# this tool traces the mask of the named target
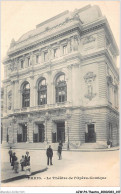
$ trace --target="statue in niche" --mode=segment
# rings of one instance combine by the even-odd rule
[[[76,51],[78,50],[79,43],[79,39],[78,36],[75,36],[74,39],[73,50]]]
[[[12,93],[11,89],[8,93],[8,110],[11,110],[12,104]]]
[[[93,99],[96,95],[96,93],[93,93],[93,83],[95,79],[96,75],[92,72],[88,72],[84,77],[85,81],[87,85],[87,94],[84,96],[90,100],[92,100],[92,97]]]

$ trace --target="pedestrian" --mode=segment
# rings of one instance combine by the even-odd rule
[[[62,148],[63,146],[63,144],[61,140],[60,140],[59,144]]]
[[[49,149],[48,147],[46,152],[47,158],[47,164],[48,166],[50,162],[50,165],[54,165],[52,163],[53,151],[51,147],[51,145],[49,145]]]
[[[10,164],[12,161],[12,147],[10,147],[9,152],[8,151],[10,158]]]
[[[108,139],[107,141],[107,145],[109,149],[110,148],[112,147],[112,140]]]
[[[22,172],[24,170],[25,162],[25,158],[23,154],[22,157],[20,161],[21,167]]]
[[[30,166],[30,158],[29,153],[30,152],[26,151],[25,160],[25,166]]]
[[[12,165],[14,170],[14,164],[17,159],[15,151],[12,155],[12,158],[11,167]]]
[[[14,167],[15,173],[18,173],[19,168],[19,164],[17,156],[16,159],[14,163]]]
[[[61,153],[62,155],[62,147],[59,143],[58,148],[58,152],[59,160],[63,159],[62,158]]]

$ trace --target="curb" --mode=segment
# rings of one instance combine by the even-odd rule
[[[68,150],[69,152],[74,152],[72,151],[79,152],[102,152],[115,151],[120,150],[120,148],[112,149],[103,149],[99,148],[101,149],[92,149],[94,150],[90,149],[84,149],[76,150],[78,149],[72,150]],[[63,151],[67,151],[67,150],[63,150]]]
[[[111,151],[115,151],[120,150],[120,147],[115,147],[111,148],[106,148],[108,149],[104,148],[94,148],[96,149],[89,148],[85,149],[81,148],[79,149],[70,149],[68,150],[66,149],[61,150],[64,151],[74,152],[72,151],[79,152],[102,152]],[[44,150],[44,151],[47,149],[33,148],[28,149],[30,148],[28,148],[27,150]],[[20,150],[21,148],[15,148],[13,146],[13,149],[18,150],[16,149]],[[53,151],[57,151],[57,149],[53,149]],[[22,149],[22,150],[26,150],[27,149],[22,148]],[[9,149],[7,148],[2,148],[5,149]]]
[[[26,175],[22,175],[15,177],[3,180],[1,180],[1,183],[6,183],[18,180],[22,179],[27,178]],[[33,175],[34,175],[38,173],[46,171],[48,168],[47,167],[45,168],[44,169],[32,172],[30,176]]]

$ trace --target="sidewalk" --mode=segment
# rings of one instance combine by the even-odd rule
[[[15,173],[14,169],[13,171],[11,166],[10,163],[6,163],[8,162],[4,163],[4,167],[2,164],[1,173],[1,182],[4,183],[5,183],[21,179],[26,178],[25,171],[21,171],[21,170],[20,168],[18,173]],[[46,166],[34,165],[36,166],[32,166],[31,169],[31,175],[34,175],[38,173],[43,172],[47,170],[47,167]]]
[[[4,183],[5,183],[21,179],[26,178],[25,171],[21,171],[21,166],[19,163],[19,172],[17,173],[16,174],[14,170],[12,170],[12,167],[9,161],[9,158],[8,149],[3,149],[5,150],[1,150],[1,156],[2,160],[1,165],[1,182]],[[31,171],[31,175],[35,175],[36,174],[47,170],[46,157],[45,153],[41,154],[41,157],[38,153],[38,156],[37,153],[33,153],[36,152],[31,150],[29,151],[30,153],[30,159]],[[16,149],[12,150],[15,152],[17,157],[18,157],[18,161],[20,161],[22,155],[25,155],[26,150],[14,150]]]

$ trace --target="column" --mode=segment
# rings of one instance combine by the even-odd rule
[[[16,121],[16,119],[14,119],[13,124],[13,143],[17,143],[17,133],[19,125]]]
[[[18,109],[19,107],[19,95],[18,97],[19,89],[19,81],[17,79],[14,83],[14,109]]]
[[[45,137],[45,142],[48,142],[47,135],[47,119],[45,117],[45,123],[42,125],[44,125]]]
[[[47,104],[52,104],[52,99],[51,98],[52,94],[50,93],[52,93],[51,80],[51,72],[49,72],[51,71],[47,72],[48,76],[47,81]]]
[[[35,99],[35,98],[34,94],[35,96],[34,91],[35,93],[34,86],[34,77],[32,75],[30,83],[30,107],[34,107],[35,103],[34,105]]]
[[[80,93],[80,89],[82,88],[79,88],[79,75],[80,77],[79,72],[79,65],[78,64],[74,64],[72,68],[72,92],[73,90],[72,95],[73,105],[78,105],[79,103]]]
[[[14,92],[15,94],[14,86],[14,82],[10,83],[12,84],[12,110],[14,110],[14,103],[15,96]]]
[[[4,92],[3,105],[3,112],[7,113],[7,87],[4,87]]]
[[[6,122],[6,120],[2,120],[2,128],[3,132],[2,130],[3,134],[2,139],[2,144],[6,143],[7,141],[7,125],[5,124]]]
[[[51,85],[51,99],[50,97],[51,101],[50,99],[50,104],[55,104],[56,103],[55,94],[55,86],[52,80]]]
[[[50,116],[48,112],[46,112],[45,119],[44,128],[45,126],[45,142],[49,143],[48,142],[48,135],[49,133],[48,134],[49,130],[48,132],[49,128],[47,125],[49,120],[50,120]]]
[[[30,118],[28,119],[27,128],[27,142],[29,143],[33,143],[33,135],[34,123],[32,122],[32,118]]]
[[[33,94],[34,96],[33,100],[33,104],[34,106],[38,106],[38,88],[39,87],[35,86],[33,88]]]
[[[14,133],[13,126],[13,122],[11,122],[9,126],[9,143],[13,143],[13,131]]]
[[[69,135],[68,125],[68,121],[66,120],[65,120],[65,143],[69,144],[68,143]]]
[[[72,102],[72,66],[70,66],[72,65],[68,66],[68,74],[67,87],[67,100],[69,103]]]

